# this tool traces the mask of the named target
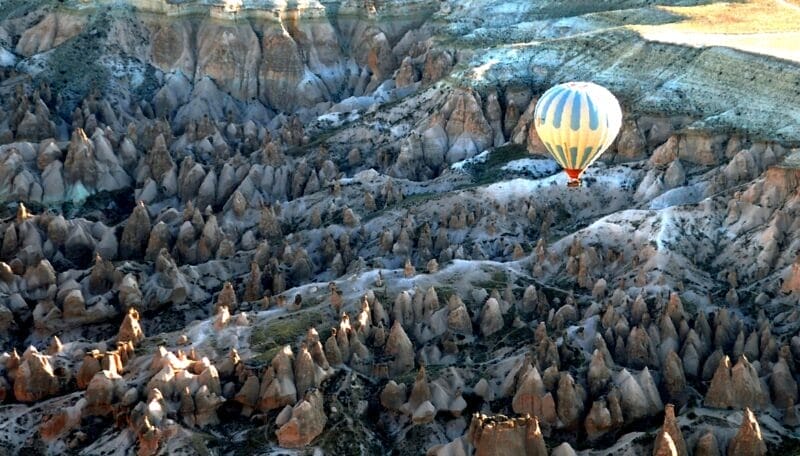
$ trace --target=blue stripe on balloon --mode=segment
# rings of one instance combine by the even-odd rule
[[[545,123],[547,113],[552,103],[557,96],[566,89],[563,87],[557,86],[549,90],[545,95],[544,104],[540,104],[539,107],[541,109],[537,109],[536,116],[540,118],[542,123]]]
[[[571,160],[570,163],[573,168],[580,168],[582,164],[578,163],[577,154],[578,152],[577,147],[570,147],[569,151]]]
[[[585,163],[590,160],[591,160],[593,151],[593,147],[589,146],[591,147],[586,147],[583,157],[583,162]],[[583,163],[581,163],[582,167]]]
[[[599,115],[596,107],[591,97],[587,96],[586,98],[589,115],[590,120],[589,125],[590,130],[595,131],[599,128]]]
[[[553,126],[556,128],[560,128],[562,120],[562,118],[567,102],[570,97],[570,93],[564,93],[559,95],[560,97],[556,106],[555,113],[553,121]]]
[[[581,101],[582,95],[580,91],[576,91],[573,97],[573,102],[571,108],[571,129],[574,131],[578,131],[581,126]]]

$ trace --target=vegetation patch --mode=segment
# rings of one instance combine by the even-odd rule
[[[69,119],[73,109],[83,100],[92,89],[97,89],[104,93],[110,78],[110,72],[99,62],[103,54],[104,48],[97,43],[103,41],[107,34],[109,20],[106,12],[101,12],[88,23],[80,34],[53,49],[49,54],[50,68],[42,73],[41,79],[49,82],[53,93],[60,95],[62,101],[58,109],[58,114],[65,119]]]
[[[366,222],[378,217],[388,212],[397,210],[398,209],[409,209],[420,206],[441,196],[441,193],[433,192],[422,192],[404,196],[403,200],[398,203],[370,213],[363,217],[362,221]],[[333,223],[340,223],[342,222],[333,220]]]
[[[509,174],[501,168],[511,161],[525,158],[529,155],[525,147],[517,144],[508,144],[497,148],[491,151],[485,161],[478,163],[468,163],[464,168],[472,174],[476,184],[481,185],[493,183],[501,180]]]
[[[496,290],[499,292],[503,291],[508,286],[508,282],[509,278],[507,272],[503,270],[496,270],[492,272],[487,280],[479,282],[472,284],[477,288],[482,288],[489,292],[492,290]]]
[[[151,99],[160,87],[159,83],[156,76],[156,70],[153,66],[149,64],[145,66],[145,71],[143,77],[143,82],[132,91],[134,99]]]
[[[24,16],[30,11],[38,10],[43,5],[50,3],[46,0],[5,0],[0,3],[0,20],[6,20],[13,19]]]
[[[286,345],[293,345],[300,339],[304,337],[310,326],[319,327],[330,323],[322,311],[303,311],[273,319],[262,325],[258,325],[252,329],[250,337],[250,347],[256,355],[251,359],[259,364],[268,364],[277,352]]]
[[[116,225],[126,219],[128,214],[132,212],[135,206],[134,194],[129,187],[118,191],[103,191],[90,195],[82,204],[77,204],[70,201],[65,201],[61,207],[64,217],[71,218],[77,218],[82,217],[92,221],[97,221],[101,218],[104,223],[110,226]],[[32,205],[28,207],[35,209]]]
[[[781,441],[780,444],[775,446],[772,451],[769,452],[769,454],[783,455],[800,455],[800,440],[795,438],[789,437],[784,436]]]

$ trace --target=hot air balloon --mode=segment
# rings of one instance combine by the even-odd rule
[[[605,88],[590,82],[569,82],[554,86],[545,92],[538,101],[535,110],[535,128],[544,145],[552,157],[562,166],[569,177],[568,187],[577,187],[581,185],[580,175],[612,144],[620,129],[622,121],[622,112],[618,101],[614,95]]]

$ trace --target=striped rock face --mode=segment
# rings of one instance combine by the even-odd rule
[[[536,105],[535,114],[535,128],[546,148],[556,161],[562,166],[572,182],[576,182],[585,169],[591,165],[612,143],[621,129],[622,113],[618,100],[606,89],[590,82],[570,82],[555,86],[545,92]]]

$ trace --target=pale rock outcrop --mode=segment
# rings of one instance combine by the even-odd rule
[[[486,119],[483,114],[479,95],[465,91],[456,91],[441,110],[448,120],[445,127],[450,146],[446,156],[446,163],[452,163],[469,158],[493,144],[493,132],[491,126]]]
[[[673,456],[681,454],[677,449],[675,444],[670,434],[662,430],[658,432],[653,452],[653,456]]]
[[[249,23],[239,24],[222,24],[208,19],[201,24],[197,32],[197,78],[207,75],[214,79],[218,86],[223,90],[239,100],[250,100],[258,97],[258,67],[261,60],[261,49],[258,38]]]
[[[380,402],[383,407],[389,410],[396,411],[400,411],[404,403],[406,403],[406,388],[405,384],[397,384],[394,380],[390,380],[383,389],[380,395]]]
[[[651,358],[651,350],[652,342],[647,331],[642,326],[637,326],[631,329],[626,342],[626,357],[628,364],[639,369],[645,366],[654,364]]]
[[[97,350],[93,350],[93,351],[84,355],[84,358],[77,372],[76,379],[78,388],[85,389],[89,384],[95,375],[102,370],[100,362],[101,353]]]
[[[685,399],[687,384],[683,369],[683,365],[680,358],[675,351],[670,351],[664,363],[663,369],[664,375],[663,380],[670,398],[677,401]]]
[[[395,320],[391,328],[384,350],[386,354],[393,357],[390,367],[390,375],[394,376],[410,371],[414,366],[414,357],[415,359],[414,347],[405,331],[399,321]]]
[[[448,299],[448,309],[447,326],[449,330],[461,335],[472,335],[472,324],[470,316],[466,307],[460,297],[454,294]]]
[[[484,337],[488,337],[502,329],[504,324],[503,318],[498,301],[494,298],[489,298],[484,305],[481,314],[481,320],[480,324],[481,332]]]
[[[763,390],[762,385],[757,371],[748,360],[746,356],[741,356],[736,364],[731,370],[731,377],[733,385],[733,394],[737,408],[747,407],[751,409],[759,409],[763,408],[768,404],[769,400],[768,392]]]
[[[526,372],[519,382],[517,389],[512,401],[512,407],[515,413],[522,415],[529,414],[527,415],[537,416],[541,415],[542,399],[547,393],[539,371],[535,366],[529,366]]]
[[[436,409],[431,402],[432,398],[430,385],[428,383],[426,372],[423,365],[418,372],[408,400],[400,409],[405,413],[412,416],[412,421],[416,424],[423,424],[432,422],[436,413]]]
[[[175,379],[175,371],[172,366],[165,365],[160,371],[153,376],[147,384],[146,389],[149,391],[156,389],[160,391],[166,399],[171,399],[176,392],[175,389],[176,384]]]
[[[53,414],[46,418],[44,418],[42,423],[39,427],[39,432],[45,442],[51,442],[80,427],[81,421],[87,402],[85,398],[81,398],[73,405],[54,412]]]
[[[324,353],[329,362],[333,366],[338,366],[342,365],[344,361],[342,352],[338,345],[337,336],[337,332],[336,328],[332,328],[331,335],[326,341],[324,347]]]
[[[653,455],[657,455],[688,456],[688,452],[686,444],[674,413],[674,406],[668,403],[665,409],[665,416],[663,425],[658,435],[657,434]]]
[[[115,267],[110,261],[103,259],[100,254],[96,254],[94,264],[92,267],[89,279],[89,292],[96,295],[101,295],[110,290],[114,284],[115,278]]]
[[[197,391],[194,398],[195,406],[195,422],[198,427],[203,427],[215,425],[219,423],[219,418],[217,414],[217,410],[226,400],[210,390],[206,385],[201,385]]]
[[[663,182],[665,190],[683,186],[686,182],[686,173],[679,159],[675,159],[668,167],[664,174]]]
[[[137,344],[143,340],[145,336],[139,323],[139,313],[135,308],[130,308],[124,318],[119,330],[117,338],[117,342],[130,342]]]
[[[9,308],[4,305],[0,304],[0,334],[8,334],[9,330],[17,326],[16,325],[14,319],[14,314]]]
[[[188,201],[194,199],[198,196],[198,192],[206,176],[205,170],[199,163],[195,163],[192,157],[187,157],[180,164],[178,178],[178,195],[182,201]]]
[[[213,326],[215,330],[220,331],[227,327],[230,322],[231,318],[230,311],[227,306],[221,306],[216,309]]]
[[[410,57],[406,56],[403,60],[395,76],[395,83],[398,88],[406,87],[420,80],[420,77],[419,73],[414,66]]]
[[[259,71],[259,98],[275,109],[291,112],[296,108],[304,106],[310,106],[325,99],[327,95],[327,90],[322,82],[307,69],[302,59],[301,50],[290,34],[282,27],[272,26],[263,31],[261,46],[262,59]]]
[[[296,388],[299,394],[304,394],[309,389],[319,387],[327,375],[323,370],[318,364],[317,365],[306,343],[301,345],[294,363]],[[367,353],[362,353],[362,359],[366,358]],[[358,341],[358,336],[353,336],[354,341]],[[364,345],[359,345],[365,350]],[[322,362],[327,362],[323,358]]]
[[[243,296],[243,301],[256,301],[262,299],[264,295],[262,280],[262,272],[258,262],[252,261],[250,269],[250,274],[246,283],[245,292]]]
[[[286,448],[303,448],[312,442],[315,438],[321,434],[327,421],[323,406],[323,398],[321,392],[314,390],[306,394],[303,400],[293,407],[291,417],[288,421],[276,431],[279,445]]]
[[[252,414],[254,409],[258,406],[260,387],[258,377],[254,375],[250,375],[235,397],[234,400],[242,405],[242,415],[248,417]]]
[[[181,70],[176,74],[194,74],[195,66],[195,59],[192,47],[192,41],[194,40],[192,24],[187,21],[171,21],[163,22],[159,21],[150,24],[151,38],[151,57],[154,64],[164,71]]]
[[[552,450],[551,456],[577,456],[577,454],[568,442],[563,442],[562,444]]]
[[[753,412],[747,407],[744,412],[741,425],[737,433],[729,443],[727,453],[728,456],[763,456],[767,454],[767,448],[762,436],[759,424]]]
[[[496,147],[501,146],[505,141],[502,125],[503,114],[500,105],[496,91],[490,91],[486,99],[485,108],[486,119],[493,131],[493,141],[492,145]]]
[[[705,132],[695,131],[691,131],[680,136],[678,143],[677,154],[679,159],[692,163],[703,165],[717,165],[724,154],[725,144],[727,140],[727,136],[722,134],[714,135]]]
[[[133,274],[125,274],[119,284],[119,293],[118,295],[120,303],[124,306],[131,308],[135,308],[141,306],[143,303],[143,296],[138,282]]]
[[[190,389],[187,385],[181,390],[179,402],[178,411],[184,423],[189,426],[194,426],[196,423],[195,415],[196,409],[195,402]]]
[[[425,424],[433,422],[436,412],[436,407],[429,401],[425,401],[420,406],[415,409],[412,415],[412,422],[416,424]]]
[[[780,290],[785,293],[793,293],[800,292],[800,256],[798,256],[792,264],[786,271],[783,278],[783,283]]]
[[[581,385],[575,382],[572,376],[568,373],[562,373],[558,382],[557,397],[557,410],[558,416],[565,428],[570,429],[574,429],[578,427],[580,418],[583,412],[584,408],[585,393]]]
[[[163,221],[159,221],[152,229],[150,232],[145,253],[145,259],[149,261],[154,261],[157,257],[161,249],[169,249],[172,242],[172,235],[168,226]]]
[[[146,208],[143,203],[139,203],[134,209],[126,224],[122,234],[119,247],[121,257],[126,259],[133,258],[139,258],[145,253],[150,235],[151,229],[151,224],[150,217]]]
[[[113,412],[113,405],[119,402],[126,391],[125,382],[116,372],[108,370],[104,370],[97,373],[93,376],[86,389],[86,405],[85,414],[89,416],[103,416],[108,415]]]
[[[56,132],[55,125],[50,119],[50,112],[47,106],[41,99],[35,99],[35,106],[33,112],[25,111],[23,116],[16,126],[16,140],[20,141],[23,140],[37,141],[49,139],[54,137]],[[37,196],[32,192],[29,196],[31,200],[37,201],[41,195]],[[18,179],[29,175],[25,170],[18,175]],[[25,185],[17,185],[18,188],[23,187],[24,189]]]
[[[588,385],[590,394],[593,396],[599,395],[608,385],[612,374],[607,364],[602,351],[595,349],[592,356],[587,374]]]
[[[466,436],[462,436],[446,444],[438,444],[428,449],[426,456],[465,456],[469,455],[472,448],[470,444],[466,441]]]
[[[446,50],[433,49],[427,53],[422,72],[422,83],[426,85],[436,81],[447,75],[454,63],[453,58],[450,52]]]
[[[237,300],[235,291],[231,282],[226,282],[223,284],[223,288],[217,298],[215,305],[215,311],[218,311],[220,308],[225,307],[232,311],[237,309],[238,305],[238,300]]]
[[[148,166],[150,175],[155,182],[162,185],[168,190],[170,186],[164,184],[168,178],[177,179],[177,175],[169,176],[176,171],[176,165],[171,156],[167,148],[166,140],[163,134],[159,134],[155,139],[152,147],[145,156],[144,163]],[[172,190],[177,191],[177,182],[175,182]],[[167,192],[166,196],[172,196],[175,192]]]
[[[595,440],[601,437],[613,429],[613,423],[611,413],[608,409],[605,401],[600,400],[598,401],[594,401],[590,410],[584,422],[584,426],[589,440]]]
[[[57,394],[60,392],[59,380],[55,375],[48,356],[37,353],[35,350],[29,354],[26,350],[26,355],[23,357],[24,361],[20,364],[16,371],[14,382],[14,395],[17,400],[23,402],[35,402]]]
[[[703,365],[701,373],[701,378],[706,381],[711,380],[715,373],[720,363],[724,356],[723,350],[717,349],[709,355]]]
[[[777,408],[785,408],[790,407],[796,403],[798,399],[798,392],[797,383],[791,373],[789,365],[784,357],[780,357],[777,363],[773,364],[772,373],[770,380],[770,387],[772,392],[773,402]]]
[[[17,44],[16,48],[16,52],[25,56],[30,56],[47,51],[56,47],[68,40],[81,33],[87,22],[87,17],[81,14],[67,14],[60,12],[51,12],[34,26],[25,30]]]
[[[614,383],[619,390],[620,394],[622,410],[626,422],[631,422],[643,417],[649,416],[659,412],[663,407],[660,397],[647,368],[644,369],[636,379],[626,368],[614,376]]]
[[[97,159],[95,153],[95,148],[93,143],[87,136],[83,129],[79,128],[73,132],[64,163],[64,175],[66,183],[76,187],[83,186],[82,192],[88,192],[87,188],[94,188],[99,179]]]
[[[276,354],[272,361],[271,366],[266,372],[261,382],[259,409],[267,411],[283,407],[287,405],[294,405],[297,399],[297,390],[295,384],[293,364],[294,362],[294,355],[290,346],[287,345]]]
[[[757,372],[744,355],[742,355],[735,366],[730,367],[730,359],[726,356],[722,358],[712,379],[704,402],[709,406],[719,408],[742,408],[746,407],[758,409],[766,406],[769,399],[768,393],[762,390],[762,385]]]
[[[722,456],[717,439],[713,431],[709,430],[700,437],[697,441],[694,452],[694,456]]]
[[[639,129],[636,121],[632,119],[627,119],[623,124],[616,142],[617,157],[615,161],[623,161],[642,159],[647,151],[647,145],[645,137],[641,130]]]
[[[508,418],[502,415],[494,416],[488,416],[480,414],[474,414],[468,432],[468,439],[475,449],[475,456],[485,456],[501,454],[515,454],[533,456],[547,456],[547,450],[537,417]]]

